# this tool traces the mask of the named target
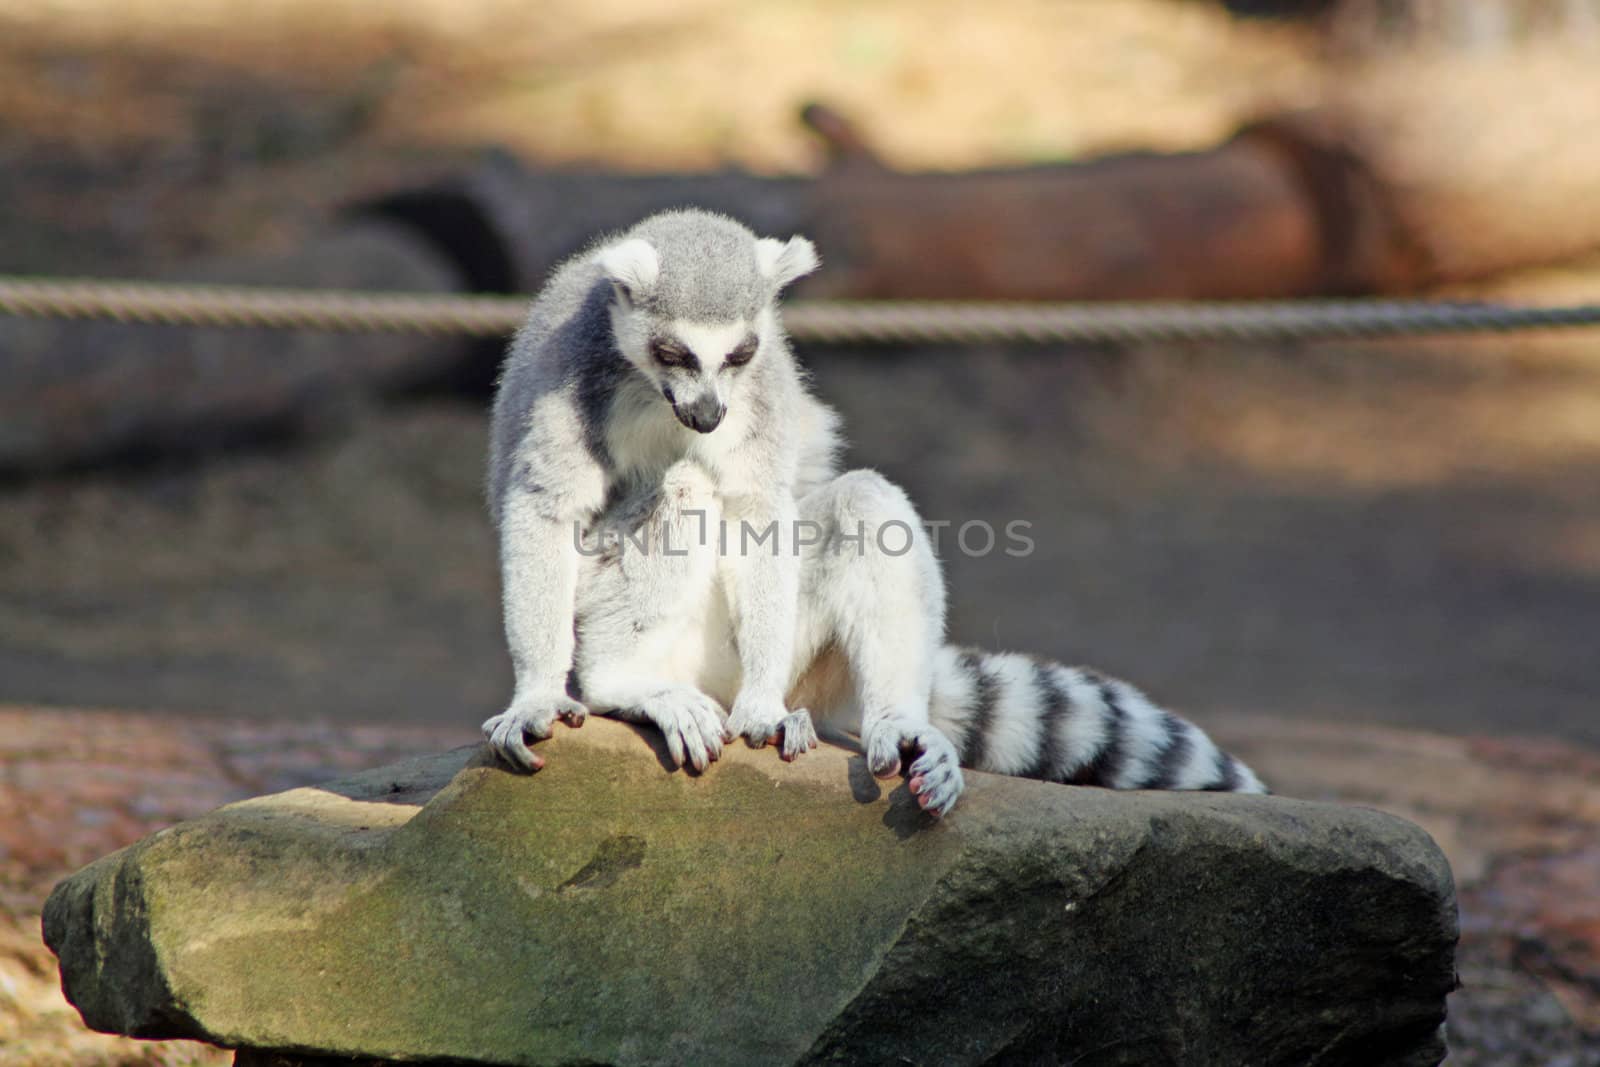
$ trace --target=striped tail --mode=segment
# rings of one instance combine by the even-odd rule
[[[1200,790],[1264,793],[1268,790],[1247,766],[1222,750],[1197,726],[1155,705],[1133,686],[1082,667],[1069,667],[1017,653],[995,653],[945,646],[936,657],[931,720],[959,748],[962,766],[982,771],[1068,783],[1124,789]]]

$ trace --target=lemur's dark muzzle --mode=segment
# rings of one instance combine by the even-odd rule
[[[725,405],[714,396],[703,395],[691,404],[681,404],[674,403],[673,408],[676,416],[682,424],[702,434],[711,432],[721,423],[726,411]]]

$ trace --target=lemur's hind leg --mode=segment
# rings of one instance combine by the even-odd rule
[[[820,717],[847,718],[858,713],[860,734],[872,773],[885,778],[900,772],[903,754],[916,754],[909,768],[911,789],[924,809],[939,816],[951,808],[964,786],[955,746],[929,720],[935,656],[943,641],[945,602],[943,578],[919,516],[903,491],[872,470],[855,470],[842,475],[798,501],[804,540],[822,542],[805,548],[801,578],[801,609],[797,648],[798,680],[805,689],[805,671],[835,652],[844,656],[851,686],[841,694],[836,686],[832,704],[812,708]]]
[[[624,720],[655,725],[664,735],[672,762],[702,770],[721,755],[724,711],[704,687],[719,674],[719,665],[733,656],[726,639],[727,626],[716,584],[718,507],[712,483],[702,470],[690,463],[680,463],[665,473],[658,496],[644,500],[634,514],[606,515],[598,525],[612,527],[606,549],[593,539],[585,546],[575,614],[577,633],[574,667],[576,687],[590,709]]]

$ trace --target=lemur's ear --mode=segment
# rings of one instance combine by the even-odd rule
[[[786,242],[771,238],[758,239],[756,247],[758,269],[780,289],[797,279],[817,269],[821,262],[811,240],[795,235]]]
[[[652,245],[643,238],[632,238],[602,248],[595,256],[602,270],[625,300],[631,300],[649,291],[657,281],[660,267],[658,254]]]

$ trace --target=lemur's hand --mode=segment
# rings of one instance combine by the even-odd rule
[[[809,711],[801,708],[791,713],[780,698],[757,698],[741,693],[735,700],[733,711],[727,723],[724,737],[730,742],[741,736],[754,748],[763,747],[770,741],[777,745],[784,760],[791,761],[817,746],[818,739]]]
[[[863,737],[869,769],[880,778],[892,777],[900,771],[903,755],[916,755],[907,770],[908,787],[922,809],[939,818],[952,808],[964,788],[964,781],[955,747],[941,731],[927,723],[916,723],[894,716],[886,716],[869,726]]]
[[[724,725],[724,714],[719,704],[709,696],[690,686],[671,686],[651,695],[639,703],[636,710],[656,726],[664,735],[671,760],[677,766],[690,765],[697,771],[704,771],[710,762],[719,758],[722,752]]]
[[[528,740],[541,740],[549,737],[558,718],[572,727],[581,727],[589,710],[582,704],[562,694],[547,694],[516,700],[508,710],[485,721],[482,726],[483,733],[497,756],[512,766],[531,772],[541,769],[544,764],[543,758],[529,747]]]

